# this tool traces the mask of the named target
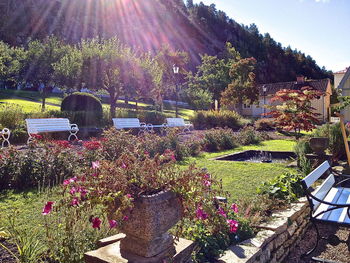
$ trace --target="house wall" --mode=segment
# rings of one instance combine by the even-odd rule
[[[334,87],[337,89],[341,81],[345,74],[346,73],[337,73],[335,74],[334,75]]]
[[[342,91],[342,95],[345,96],[350,96],[350,78],[348,78],[347,81],[346,81]],[[350,122],[350,106],[349,106],[343,110],[342,114],[344,115],[344,119],[346,122]]]

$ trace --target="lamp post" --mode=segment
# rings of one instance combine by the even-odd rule
[[[267,88],[264,84],[262,90],[263,88],[263,105],[264,103],[263,108],[264,108],[263,111],[264,115],[262,116],[265,116],[265,104],[266,102],[265,101]]]
[[[173,66],[173,72],[175,76],[175,80],[176,94],[176,119],[178,116],[178,84],[177,77],[179,73],[179,65],[178,67],[175,63]]]

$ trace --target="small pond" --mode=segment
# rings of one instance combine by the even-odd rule
[[[270,151],[252,150],[248,150],[246,151],[240,152],[220,157],[219,157],[214,160],[229,161],[240,161],[258,163],[286,163],[291,162],[294,158],[295,160],[296,156],[294,152],[280,151]]]

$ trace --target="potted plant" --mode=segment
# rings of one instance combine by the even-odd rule
[[[220,204],[215,197],[219,195],[224,195],[217,181],[212,178],[207,172],[192,165],[185,169],[180,169],[176,164],[174,153],[167,149],[163,154],[152,157],[140,148],[137,147],[120,155],[119,159],[94,161],[88,169],[82,171],[81,175],[64,181],[61,200],[55,202],[51,201],[44,207],[43,214],[48,215],[54,207],[56,212],[65,211],[71,211],[80,219],[79,213],[91,212],[89,219],[92,228],[99,229],[103,224],[127,234],[120,244],[121,253],[135,255],[147,258],[156,257],[168,258],[175,254],[174,239],[168,232],[179,220],[194,221],[200,221],[214,232],[223,231],[234,233],[238,230],[238,222],[234,219],[237,209],[235,205],[231,207],[225,204]],[[184,223],[176,225],[172,230],[175,236],[180,236]]]

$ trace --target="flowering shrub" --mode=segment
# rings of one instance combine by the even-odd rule
[[[46,141],[42,143],[36,140],[35,140],[29,148],[28,150],[19,150],[13,147],[5,148],[0,150],[0,191],[4,189],[26,189],[36,187],[50,187],[54,185],[62,183],[65,178],[73,176],[78,169],[83,166],[84,161],[78,157],[75,153],[70,150],[70,144],[65,141],[58,141],[52,142]]]
[[[237,143],[243,145],[256,144],[260,142],[269,138],[269,136],[265,133],[256,131],[253,126],[246,126],[240,130],[239,131],[236,135],[236,139]]]
[[[176,160],[174,152],[166,149],[163,154],[157,154],[153,157],[143,149],[141,144],[132,151],[123,152],[116,160],[94,160],[89,167],[83,170],[79,175],[65,180],[62,185],[61,200],[48,200],[43,209],[43,215],[50,219],[50,213],[56,213],[58,218],[70,214],[76,218],[67,222],[69,229],[77,229],[79,224],[89,225],[90,229],[97,231],[108,229],[115,231],[120,230],[133,208],[135,203],[141,195],[153,194],[162,191],[173,191],[181,200],[184,219],[174,228],[174,234],[178,236],[185,235],[184,223],[203,226],[210,234],[219,233],[229,238],[230,234],[236,236],[239,226],[237,215],[237,206],[233,205],[230,207],[217,201],[216,196],[225,194],[221,189],[220,184],[205,171],[197,168],[193,164],[186,170],[179,170],[175,164]],[[46,225],[48,236],[53,252],[58,245],[51,234],[56,226],[52,223]],[[66,253],[65,260],[70,255]],[[69,234],[65,239],[70,239]],[[78,249],[74,246],[73,251]]]

